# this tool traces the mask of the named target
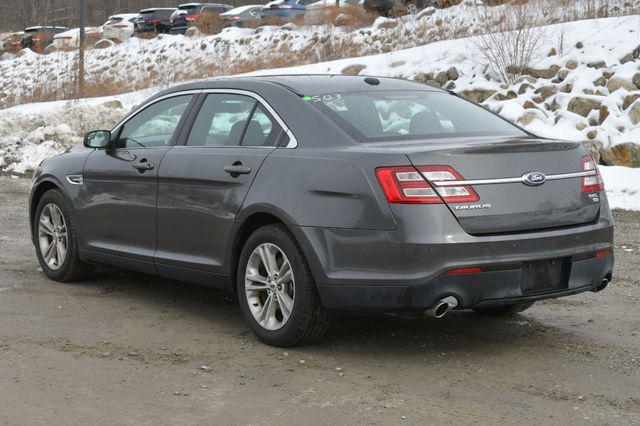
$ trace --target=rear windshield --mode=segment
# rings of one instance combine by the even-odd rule
[[[202,6],[198,5],[187,5],[185,6],[179,6],[178,10],[193,11]]]
[[[476,105],[451,94],[443,92],[419,91],[376,91],[366,92],[331,93],[313,96],[303,96],[303,100],[327,116],[352,137],[360,142],[372,142],[398,140],[413,140],[429,138],[440,138],[470,136],[511,136],[524,137],[526,133],[505,120]]]
[[[143,19],[168,17],[175,11],[172,9],[168,9],[170,10],[153,10],[140,12],[140,17],[145,18]]]

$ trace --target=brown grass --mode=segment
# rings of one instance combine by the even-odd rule
[[[219,13],[211,12],[206,12],[199,15],[195,22],[195,26],[201,32],[206,35],[211,35],[219,33],[223,29],[224,25],[224,20]]]

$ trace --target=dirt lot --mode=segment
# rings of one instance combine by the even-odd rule
[[[640,424],[640,214],[617,212],[617,270],[608,290],[540,303],[523,314],[510,319],[488,318],[465,312],[454,313],[442,320],[405,320],[383,316],[371,318],[336,318],[326,338],[316,345],[284,351],[259,344],[243,323],[236,302],[218,291],[126,272],[115,272],[83,283],[63,284],[49,282],[39,270],[27,230],[26,205],[27,181],[0,177],[0,424],[165,424],[188,423],[229,424],[325,424],[348,423],[385,424],[422,424],[440,421],[470,423]]]

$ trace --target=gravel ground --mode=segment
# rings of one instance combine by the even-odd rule
[[[465,312],[454,312],[442,320],[377,317],[336,318],[325,339],[313,346],[283,350],[259,344],[244,324],[235,301],[218,291],[123,271],[112,272],[87,282],[64,284],[49,282],[39,270],[27,230],[26,203],[28,180],[0,178],[0,424],[165,424],[188,423],[229,424],[318,424],[355,423],[378,424],[473,423],[640,424],[640,213],[616,212],[616,269],[613,283],[601,294],[589,293],[541,303],[513,318],[489,318]]]

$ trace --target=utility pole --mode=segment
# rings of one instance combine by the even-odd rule
[[[80,14],[79,37],[79,49],[78,88],[79,90],[78,97],[82,98],[84,94],[85,84],[85,26],[86,4],[86,0],[80,0]]]

